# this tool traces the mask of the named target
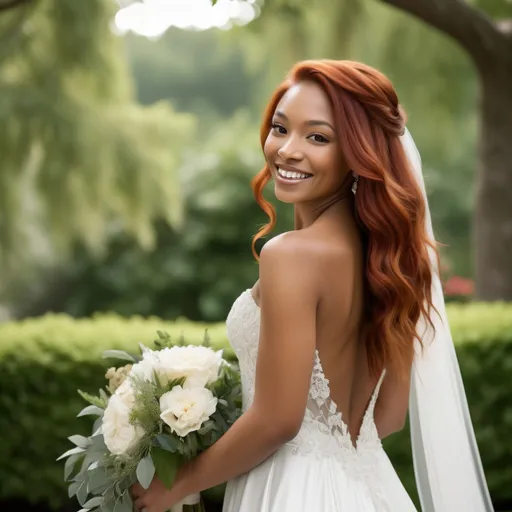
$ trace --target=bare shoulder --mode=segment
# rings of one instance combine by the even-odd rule
[[[304,229],[295,231],[286,232],[276,236],[266,243],[263,248],[260,255],[260,264],[273,264],[286,258],[286,262],[295,266],[307,263],[310,268],[323,265],[336,251],[332,244],[326,243],[318,233]]]
[[[282,290],[291,300],[291,296],[304,295],[311,297],[317,296],[319,289],[321,264],[317,248],[299,231],[292,231],[278,235],[267,242],[262,249],[260,254],[259,275],[260,295],[264,296],[270,293],[275,296],[280,295]]]
[[[265,244],[260,254],[260,279],[258,289],[270,288],[275,292],[277,287],[287,287],[293,292],[319,297],[321,291],[325,286],[326,275],[330,274],[334,264],[338,266],[349,253],[345,246],[338,241],[331,241],[322,233],[304,229],[284,233],[273,238]]]

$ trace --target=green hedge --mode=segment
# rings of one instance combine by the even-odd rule
[[[512,424],[512,304],[495,303],[491,304],[454,304],[448,306],[449,321],[457,353],[478,445],[492,499],[497,510],[503,510],[502,506],[508,504],[506,510],[510,510],[512,502],[512,439],[510,435]],[[404,484],[418,505],[416,494],[410,449],[410,438],[408,428],[384,440],[384,445]]]
[[[127,319],[112,315],[76,320],[64,315],[49,315],[18,322],[0,324],[0,476],[0,501],[15,498],[47,503],[55,510],[68,501],[62,478],[63,466],[54,460],[70,446],[65,437],[74,433],[88,433],[91,419],[74,417],[84,404],[76,392],[77,388],[93,392],[104,384],[104,372],[111,363],[100,358],[103,349],[114,348],[136,351],[138,341],[150,345],[158,329],[166,330],[177,340],[182,331],[187,342],[201,342],[207,326],[214,347],[225,347],[226,357],[234,359],[233,351],[226,347],[225,324],[207,325],[184,321],[164,322],[157,318],[135,318]],[[509,434],[512,423],[512,378],[512,304],[473,304],[469,305],[449,305],[449,317],[489,485],[494,503],[512,501],[512,488],[507,485],[512,479],[512,441]],[[414,495],[414,483],[408,435],[405,431],[390,438],[384,443],[408,490]]]

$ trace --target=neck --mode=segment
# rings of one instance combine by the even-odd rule
[[[331,217],[353,219],[354,215],[354,204],[351,192],[350,194],[325,203],[319,206],[313,206],[301,203],[295,204],[294,207],[294,229],[297,230],[304,229],[312,225],[320,218],[326,218]]]

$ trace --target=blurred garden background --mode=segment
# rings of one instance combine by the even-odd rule
[[[251,254],[251,237],[267,219],[253,199],[249,180],[264,164],[259,144],[259,121],[268,96],[295,61],[310,58],[359,59],[382,70],[391,78],[409,118],[408,125],[422,155],[425,178],[437,238],[442,244],[442,271],[452,330],[487,478],[496,510],[512,510],[512,383],[512,2],[508,0],[266,0],[193,0],[0,0],[0,438],[0,510],[51,512],[79,510],[78,503],[67,498],[62,465],[54,460],[70,446],[66,436],[91,428],[87,418],[73,418],[83,405],[75,389],[94,391],[103,385],[108,362],[99,359],[104,348],[135,349],[139,341],[149,343],[159,328],[198,342],[207,327],[215,345],[225,346],[224,320],[234,299],[257,279],[258,268]],[[407,431],[388,439],[388,450],[411,494],[414,486]],[[293,228],[293,211],[276,204],[279,222],[275,233]],[[219,510],[222,488],[206,494],[210,510]]]

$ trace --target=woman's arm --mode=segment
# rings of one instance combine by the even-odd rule
[[[261,253],[260,266],[260,296],[261,318],[254,401],[248,411],[239,418],[223,437],[207,450],[184,466],[178,473],[175,488],[178,498],[215,486],[248,471],[266,459],[283,444],[295,437],[302,422],[307,402],[316,342],[316,311],[319,297],[318,289],[320,265],[316,266],[310,250],[294,232],[276,237],[267,243]]]
[[[375,408],[374,415],[375,422],[380,439],[383,439],[388,436],[403,429],[405,425],[407,415],[410,389],[410,372],[405,380],[398,377],[392,370],[388,370],[382,384]]]

